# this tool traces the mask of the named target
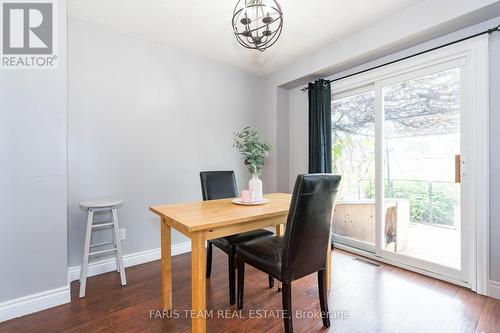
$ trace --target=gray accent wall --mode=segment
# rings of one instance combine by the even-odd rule
[[[66,123],[67,119],[66,82],[66,1],[57,1],[55,16],[57,20],[58,47],[55,51],[59,61],[57,69],[11,69],[0,70],[0,250],[0,302],[14,299],[40,292],[61,288],[67,286],[67,181],[67,140]]]
[[[126,202],[119,212],[120,226],[126,229],[127,239],[123,241],[124,255],[160,248],[160,219],[147,210],[150,205],[201,200],[199,172],[203,170],[235,170],[240,188],[246,188],[249,177],[238,154],[232,146],[233,132],[253,124],[263,90],[262,79],[230,66],[198,58],[186,53],[119,33],[94,23],[82,21],[69,16],[69,77],[68,82],[69,116],[68,122],[69,140],[68,246],[69,266],[80,265],[84,236],[85,213],[78,208],[79,201],[103,198],[118,198]],[[173,244],[188,241],[185,237],[175,232],[173,236]],[[110,236],[102,234],[95,237],[102,238]]]
[[[277,129],[276,138],[277,142],[276,146],[280,149],[276,149],[277,169],[277,191],[287,193],[289,192],[289,187],[288,185],[290,177],[289,172],[289,144],[293,138],[289,134],[288,128],[289,121],[289,97],[288,90],[283,88],[277,87]],[[279,163],[285,161],[288,163]]]

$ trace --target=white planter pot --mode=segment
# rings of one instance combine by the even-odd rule
[[[254,191],[254,197],[255,201],[262,201],[263,197],[262,188],[262,182],[259,178],[258,175],[253,175],[251,179],[249,181],[249,190]]]

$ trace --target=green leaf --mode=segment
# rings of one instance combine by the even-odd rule
[[[272,146],[267,142],[260,141],[257,131],[252,129],[247,125],[242,131],[233,133],[233,147],[237,149],[242,156],[245,165],[251,174],[261,174],[266,158]]]

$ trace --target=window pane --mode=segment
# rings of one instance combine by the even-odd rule
[[[334,173],[342,175],[342,182],[340,187],[333,225],[334,234],[347,237],[374,245],[375,239],[375,129],[374,91],[363,93],[332,101],[332,168]]]
[[[460,269],[460,184],[455,182],[455,155],[460,154],[460,69],[456,68],[386,86],[382,90],[384,117],[384,164],[385,204],[393,207],[393,213],[385,216],[385,249],[401,254]]]

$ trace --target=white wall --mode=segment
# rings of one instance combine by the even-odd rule
[[[490,126],[489,130],[490,142],[490,239],[490,279],[494,281],[500,281],[500,205],[498,204],[500,201],[500,130],[499,132],[500,125],[500,93],[500,31],[490,37],[489,52],[490,60],[489,64],[490,76],[489,86],[490,92]],[[494,21],[500,24],[500,17]]]
[[[69,266],[80,265],[83,245],[85,214],[77,207],[81,200],[112,197],[124,200],[126,204],[119,210],[120,226],[127,229],[127,239],[123,243],[125,254],[158,248],[160,244],[159,219],[147,210],[150,205],[201,200],[199,174],[200,170],[234,169],[241,187],[246,187],[248,176],[237,153],[232,146],[233,132],[254,123],[255,111],[261,108],[258,102],[263,91],[262,80],[238,69],[204,60],[172,50],[168,46],[156,45],[109,30],[105,27],[69,17],[69,79],[68,83],[69,113],[69,203]],[[175,232],[172,243],[186,241],[184,237]]]
[[[65,287],[67,283],[67,250],[66,153],[67,149],[66,126],[66,1],[57,1],[58,37],[59,47],[57,51],[59,62],[57,69],[47,70],[0,70],[0,229],[0,302],[18,298],[43,291]]]
[[[337,41],[320,49],[309,55],[302,58],[274,73],[268,78],[278,86],[285,85],[289,89],[308,82],[312,78],[323,77],[382,56],[389,55],[397,51],[428,40],[495,17],[500,15],[500,2],[496,0],[433,0],[431,1],[423,1],[418,4],[385,19],[359,32]]]

